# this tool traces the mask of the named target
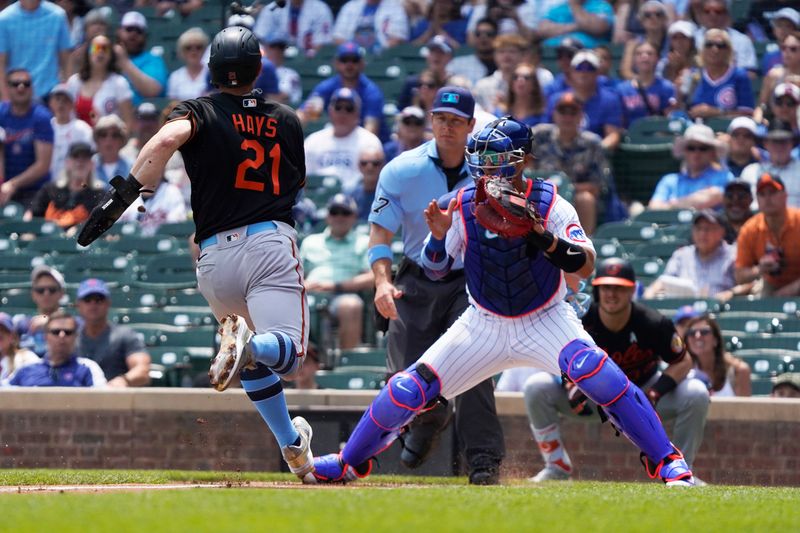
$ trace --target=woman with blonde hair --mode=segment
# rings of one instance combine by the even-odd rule
[[[19,338],[13,323],[11,316],[4,312],[0,312],[0,384],[6,384],[17,370],[21,367],[36,363],[40,361],[39,357],[33,352],[19,347]]]
[[[691,319],[688,323],[684,339],[688,351],[694,362],[694,377],[705,382],[712,396],[751,396],[752,392],[750,367],[744,362],[725,351],[723,338],[719,327],[715,320],[708,315],[702,315]]]
[[[510,115],[516,119],[530,127],[547,121],[546,104],[544,96],[536,74],[536,67],[529,63],[521,63],[514,69],[505,99],[507,103],[497,110],[495,114],[499,116],[506,114]]]
[[[666,53],[667,43],[667,32],[669,25],[669,15],[665,5],[660,2],[649,0],[640,6],[636,16],[644,30],[644,34],[626,40],[620,67],[620,74],[623,79],[631,79],[635,76],[634,49],[640,44],[646,42],[650,43],[656,51],[658,57]]]
[[[203,61],[203,55],[209,43],[209,37],[202,29],[195,27],[187,30],[180,35],[177,41],[177,55],[185,64],[170,74],[167,85],[167,96],[171,99],[180,101],[197,98],[204,95],[208,92],[207,76],[208,72],[207,66]]]

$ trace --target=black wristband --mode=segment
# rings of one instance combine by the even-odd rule
[[[674,390],[677,386],[677,382],[670,376],[663,373],[659,378],[650,389],[654,391],[661,397],[670,392]]]
[[[545,254],[548,260],[555,266],[566,272],[570,273],[578,271],[586,264],[587,256],[586,251],[580,246],[574,244],[564,239],[558,239],[555,249],[551,252]]]
[[[542,234],[532,231],[526,236],[526,240],[527,244],[543,251],[549,249],[556,237],[549,230],[545,230]]]

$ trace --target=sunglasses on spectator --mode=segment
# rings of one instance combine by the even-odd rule
[[[664,17],[664,13],[660,11],[653,11],[649,12],[643,12],[642,17],[646,19],[653,18],[662,18]]]
[[[475,33],[476,37],[488,37],[493,38],[497,36],[496,32],[488,31],[476,31]]]
[[[686,146],[686,151],[689,152],[706,152],[711,151],[712,147],[705,145],[690,145]]]
[[[424,121],[425,120],[414,117],[407,117],[402,119],[401,123],[407,126],[415,126],[419,127],[424,125]]]
[[[734,138],[738,138],[755,139],[755,135],[749,131],[744,130],[746,131],[735,131],[730,135]]]
[[[529,81],[533,79],[533,74],[514,74],[512,77],[513,80],[517,80],[520,79],[524,80]]]
[[[692,328],[687,331],[687,336],[692,337],[697,335],[704,336],[709,336],[712,332],[712,330],[709,326],[704,328]]]
[[[58,328],[53,328],[48,330],[48,333],[55,336],[61,336],[70,337],[76,333],[76,329]]]
[[[334,105],[334,110],[338,112],[352,113],[355,112],[355,106],[352,104],[338,104],[338,103]]]
[[[92,294],[94,295],[89,295],[83,298],[82,297],[82,301],[89,303],[101,303],[107,300],[104,296],[97,294]]]
[[[708,41],[704,44],[704,48],[708,49],[715,48],[716,48],[720,50],[725,50],[729,47],[728,43],[721,41]]]
[[[346,209],[340,208],[336,208],[334,207],[327,212],[331,216],[350,216],[354,214],[352,211]]]
[[[102,139],[112,137],[110,138],[120,139],[124,136],[119,132],[113,131],[115,132],[109,131],[101,131],[96,134],[98,138]]]
[[[358,63],[361,61],[361,57],[356,55],[352,55],[350,56],[343,56],[338,59],[339,62],[344,63]]]
[[[103,43],[96,43],[91,45],[90,49],[90,53],[92,54],[96,54],[102,52],[106,52],[110,51],[111,47],[109,44]]]
[[[29,88],[33,85],[31,80],[9,80],[8,83],[9,86],[15,88],[23,87],[25,88]]]
[[[360,160],[358,165],[365,166],[369,165],[377,167],[383,164],[383,160]]]
[[[47,293],[51,294],[55,294],[61,291],[60,287],[51,286],[53,287],[34,287],[32,290],[37,294],[43,294]]]
[[[125,26],[124,25],[123,30],[130,33],[135,33],[141,35],[145,33],[144,29],[141,28],[137,26]]]
[[[774,101],[774,105],[780,107],[794,107],[798,106],[798,102],[793,99],[789,98],[780,98]]]

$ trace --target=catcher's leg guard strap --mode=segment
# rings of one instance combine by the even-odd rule
[[[430,367],[423,363],[416,363],[407,369],[394,375],[380,392],[360,420],[344,448],[342,456],[347,465],[360,465],[386,448],[396,439],[402,429],[422,410],[437,399],[441,388],[440,380]]]
[[[603,408],[615,426],[656,464],[673,452],[673,448],[654,409],[641,390],[633,384],[611,358],[596,345],[581,339],[575,339],[565,346],[559,355],[559,364],[561,369],[590,399]]]
[[[261,334],[254,335],[250,342],[250,348],[256,360],[270,368],[271,370],[280,375],[292,374],[297,368],[298,364],[297,351],[290,337],[286,334],[280,331],[273,331]]]

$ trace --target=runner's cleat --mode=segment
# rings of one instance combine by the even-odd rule
[[[300,443],[298,446],[290,445],[284,446],[281,450],[284,459],[287,463],[291,472],[298,476],[305,483],[316,483],[315,479],[313,475],[314,469],[314,460],[310,445],[313,433],[312,429],[308,422],[302,417],[298,416],[291,421],[298,433],[300,438]]]
[[[231,314],[222,318],[220,331],[221,337],[220,350],[213,360],[208,374],[212,385],[218,391],[223,391],[227,389],[235,376],[244,368],[254,368],[255,364],[248,343],[253,334],[248,328],[243,317]]]

